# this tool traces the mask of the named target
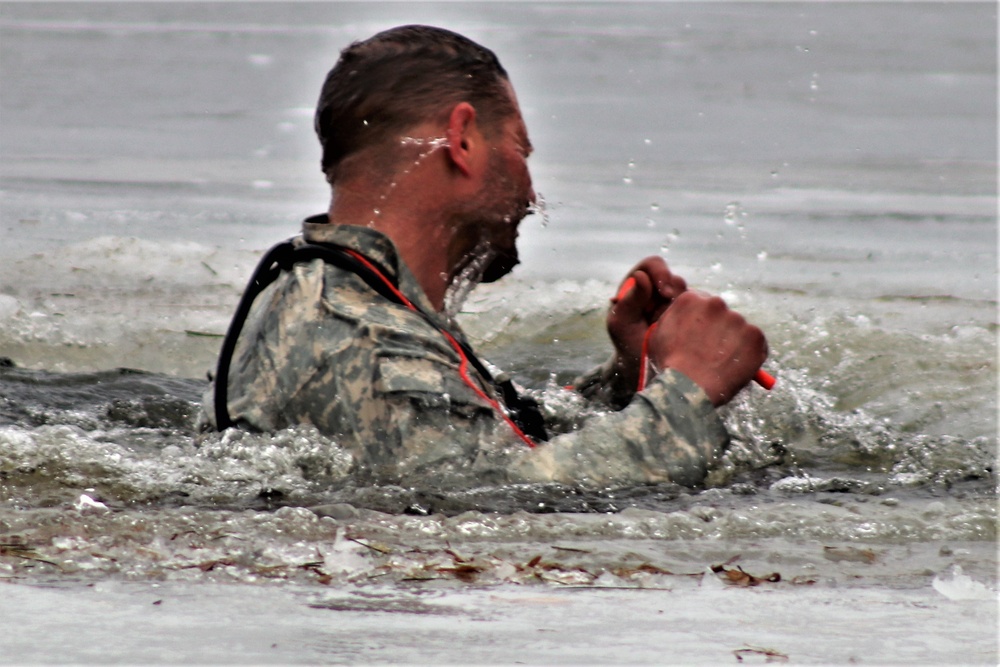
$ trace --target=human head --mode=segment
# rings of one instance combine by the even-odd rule
[[[476,108],[478,120],[485,133],[494,131],[503,119],[516,111],[508,86],[508,75],[493,52],[457,33],[429,26],[411,25],[386,30],[364,41],[354,43],[342,51],[340,58],[325,80],[315,114],[315,128],[323,149],[322,168],[331,184],[343,175],[345,160],[367,149],[386,147],[400,139],[408,130],[425,121],[445,118],[453,106],[464,101]]]

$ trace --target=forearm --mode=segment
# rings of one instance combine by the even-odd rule
[[[701,484],[709,469],[718,461],[728,444],[729,437],[718,415],[703,391],[682,374],[668,371],[659,376],[622,411],[593,417],[580,431],[561,435],[534,449],[521,452],[512,463],[511,474],[515,480],[534,482],[551,481],[574,485],[594,487],[631,483],[652,483],[669,481],[688,486]]]

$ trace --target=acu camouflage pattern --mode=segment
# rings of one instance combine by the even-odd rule
[[[690,486],[699,485],[728,444],[728,434],[704,392],[682,374],[670,371],[660,374],[621,411],[596,414],[575,431],[557,434],[532,449],[459,377],[459,357],[442,334],[421,316],[376,294],[357,276],[315,259],[285,272],[257,298],[234,354],[229,380],[229,411],[235,424],[251,430],[272,431],[307,422],[353,453],[360,481],[396,484],[427,477],[442,487],[523,482],[556,482],[574,486],[603,487],[668,481]],[[399,258],[389,238],[364,227],[334,225],[319,216],[305,221],[303,235],[307,241],[334,243],[360,251],[396,276],[401,292],[460,340],[465,339],[458,325],[437,315],[413,276]],[[600,396],[599,371],[577,382],[586,395]],[[213,424],[212,389],[205,394],[202,422]],[[479,379],[483,389],[493,396],[493,387]],[[572,415],[552,422],[573,423]]]

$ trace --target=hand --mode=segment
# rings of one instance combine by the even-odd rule
[[[726,404],[752,379],[767,357],[768,349],[766,339],[760,329],[750,324],[738,313],[729,309],[721,298],[692,291],[686,291],[674,299],[671,306],[658,321],[649,341],[649,356],[660,370],[671,368],[684,374],[704,390],[715,406]]]
[[[656,321],[672,302],[676,298],[687,289],[685,280],[671,272],[664,260],[656,255],[644,259],[633,268],[619,287],[619,293],[612,299],[607,318],[607,329],[615,348],[618,365],[630,375],[637,375],[643,339],[649,326]],[[628,287],[629,280],[633,285]]]

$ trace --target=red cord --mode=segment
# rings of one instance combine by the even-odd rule
[[[461,377],[470,388],[481,398],[491,405],[494,409],[508,424],[513,430],[516,435],[530,448],[534,448],[537,444],[521,430],[496,400],[492,398],[480,387],[474,382],[468,374],[468,360],[464,352],[461,347],[451,334],[445,330],[441,330],[443,334],[452,346],[460,358],[459,372]]]
[[[358,252],[348,248],[344,248],[344,250],[364,265],[371,271],[377,275],[386,285],[401,301],[406,307],[417,312],[416,306],[407,298],[402,293],[374,264],[370,262],[366,256]]]
[[[520,429],[498,402],[487,394],[468,374],[468,359],[460,344],[448,331],[441,329],[440,331],[446,338],[460,358],[459,373],[465,383],[481,398],[491,405],[496,412],[505,420],[519,438],[530,448],[536,447],[536,443]],[[363,254],[348,248],[343,249],[376,274],[407,308],[415,312],[419,312],[416,306],[372,263]]]
[[[655,327],[656,322],[648,327],[644,335],[642,344],[639,371],[639,377],[637,391],[641,391],[646,387],[647,381],[647,373],[649,365],[648,348],[649,339]]]

